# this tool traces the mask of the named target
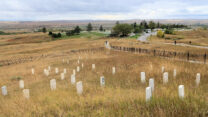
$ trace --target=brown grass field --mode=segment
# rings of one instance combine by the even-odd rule
[[[162,49],[176,51],[189,51],[195,53],[199,52],[203,53],[207,51],[206,49],[199,49],[188,47],[180,47],[164,45],[152,43],[141,43],[133,39],[100,38],[93,39],[93,37],[89,38],[75,38],[53,41],[46,34],[38,33],[23,34],[7,36],[0,36],[0,60],[2,60],[24,56],[33,56],[45,54],[54,54],[54,56],[42,59],[15,65],[5,66],[0,66],[0,86],[6,85],[8,90],[8,95],[4,96],[0,95],[0,117],[69,117],[73,116],[92,117],[122,117],[120,116],[129,117],[204,117],[208,116],[208,66],[204,64],[197,64],[186,62],[171,60],[144,54],[135,54],[104,49],[104,51],[90,52],[72,53],[71,50],[96,48],[100,47],[104,47],[104,42],[107,40],[114,45]],[[72,72],[77,66],[81,66],[82,62],[85,68],[81,68],[80,72],[76,73],[76,81],[83,81],[83,95],[78,95],[76,91],[76,86],[71,84],[70,79]],[[149,78],[154,78],[155,82],[155,90],[153,93],[153,98],[148,102],[145,101],[145,90],[149,83]],[[25,81],[25,89],[30,89],[30,99],[24,99],[22,89],[19,88],[19,78]],[[169,73],[169,80],[167,84],[163,84],[161,67],[165,66],[165,71]],[[184,85],[185,89],[185,99],[179,99],[178,94],[178,85]],[[49,83],[54,77],[57,82],[57,89],[51,92]],[[195,86],[196,73],[201,73],[201,81],[199,86]],[[140,80],[140,72],[146,72],[146,83],[142,84]],[[49,66],[52,68],[48,77],[44,75],[43,70]],[[68,68],[65,76],[65,80],[61,80],[60,75],[64,68]],[[100,87],[100,76],[105,76],[105,87]],[[175,79],[173,76],[173,70],[177,68],[177,75]],[[112,75],[112,67],[116,66],[116,74]],[[55,74],[56,66],[60,70],[59,74]],[[92,71],[92,64],[96,64],[96,69]],[[33,67],[35,70],[35,75],[30,74]],[[80,64],[76,63],[80,56]],[[182,35],[186,35],[185,31]],[[70,61],[68,65],[66,61]],[[66,54],[65,52],[71,52]],[[62,61],[64,58],[65,62]]]

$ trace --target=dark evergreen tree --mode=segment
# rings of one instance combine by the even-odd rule
[[[93,28],[91,23],[89,23],[87,27],[87,31],[89,31],[89,32],[93,30]]]

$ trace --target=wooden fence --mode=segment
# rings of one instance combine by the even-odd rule
[[[154,49],[155,50],[147,49],[139,48],[129,47],[113,46],[111,46],[111,49],[115,50],[124,51],[136,53],[140,53],[149,54],[154,56],[158,56],[170,58],[174,58],[190,61],[197,61],[201,62],[206,63],[207,59],[207,57],[206,53],[204,54],[192,54],[188,52],[184,53],[186,52],[167,51],[163,50],[162,52],[162,50],[158,50]]]

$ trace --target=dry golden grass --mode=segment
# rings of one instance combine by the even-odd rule
[[[9,58],[13,56],[17,57],[27,55],[32,56],[42,54],[47,54],[52,53],[59,56],[50,57],[36,61],[15,65],[0,67],[0,86],[6,85],[8,89],[8,96],[0,96],[0,116],[9,116],[22,117],[35,116],[33,117],[42,116],[50,117],[57,116],[108,116],[112,117],[123,116],[133,117],[137,116],[152,117],[152,116],[165,117],[170,116],[185,117],[207,116],[208,112],[208,91],[207,93],[208,84],[207,73],[208,67],[203,64],[196,64],[164,59],[157,57],[129,53],[125,52],[109,51],[107,50],[99,52],[64,54],[62,53],[75,49],[101,47],[103,47],[105,39],[96,40],[80,39],[73,39],[69,40],[62,40],[49,42],[12,45],[4,46],[0,47],[1,53],[1,58]],[[75,86],[70,84],[70,77],[72,73],[72,70],[81,65],[76,63],[80,55],[82,58],[79,63],[84,63],[84,67],[76,76],[76,81],[82,81],[83,83],[84,91],[82,95],[77,95]],[[155,78],[155,89],[152,100],[146,104],[145,100],[145,89],[148,85],[148,78]],[[25,88],[30,89],[30,100],[24,99],[22,92],[18,85],[18,80],[15,76],[21,77],[25,83]],[[165,71],[169,72],[169,83],[164,85],[162,81],[161,67],[165,65]],[[181,101],[178,97],[178,85],[182,84],[185,86],[185,99]],[[58,67],[62,73],[64,68],[67,68],[67,72],[65,80],[61,80],[60,75],[55,74],[54,67]],[[125,42],[127,46],[135,40],[125,40],[107,39],[114,44],[121,44]],[[50,91],[49,81],[54,78],[57,80],[57,91]],[[140,72],[146,71],[146,83],[144,84],[140,83]],[[195,84],[196,73],[201,73],[201,82],[198,88]],[[43,69],[48,67],[50,65],[52,69],[48,78],[43,73]],[[106,84],[104,88],[100,87],[100,76],[104,75]],[[174,79],[172,74],[175,67],[177,70],[177,77]],[[116,66],[116,74],[112,76],[112,67]],[[35,68],[35,75],[31,75],[31,68]],[[69,64],[62,62],[62,59],[69,60]],[[94,63],[97,68],[93,71],[91,67]]]

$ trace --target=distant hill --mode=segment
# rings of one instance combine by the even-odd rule
[[[0,21],[0,29],[2,30],[19,29],[28,29],[33,30],[44,26],[48,28],[52,28],[67,29],[75,27],[77,25],[82,26],[80,27],[85,27],[90,21],[96,29],[97,28],[101,25],[104,25],[104,27],[109,28],[110,28],[114,25],[116,21],[114,20],[61,20],[59,21],[18,21],[14,22],[6,21]],[[208,19],[171,19],[154,19],[153,21],[162,23],[166,24],[173,23],[179,24],[194,25],[208,25]],[[138,20],[134,19],[136,20],[120,20],[121,23],[131,23],[135,22],[139,23],[143,20]],[[147,20],[145,21],[149,21],[151,20]]]

